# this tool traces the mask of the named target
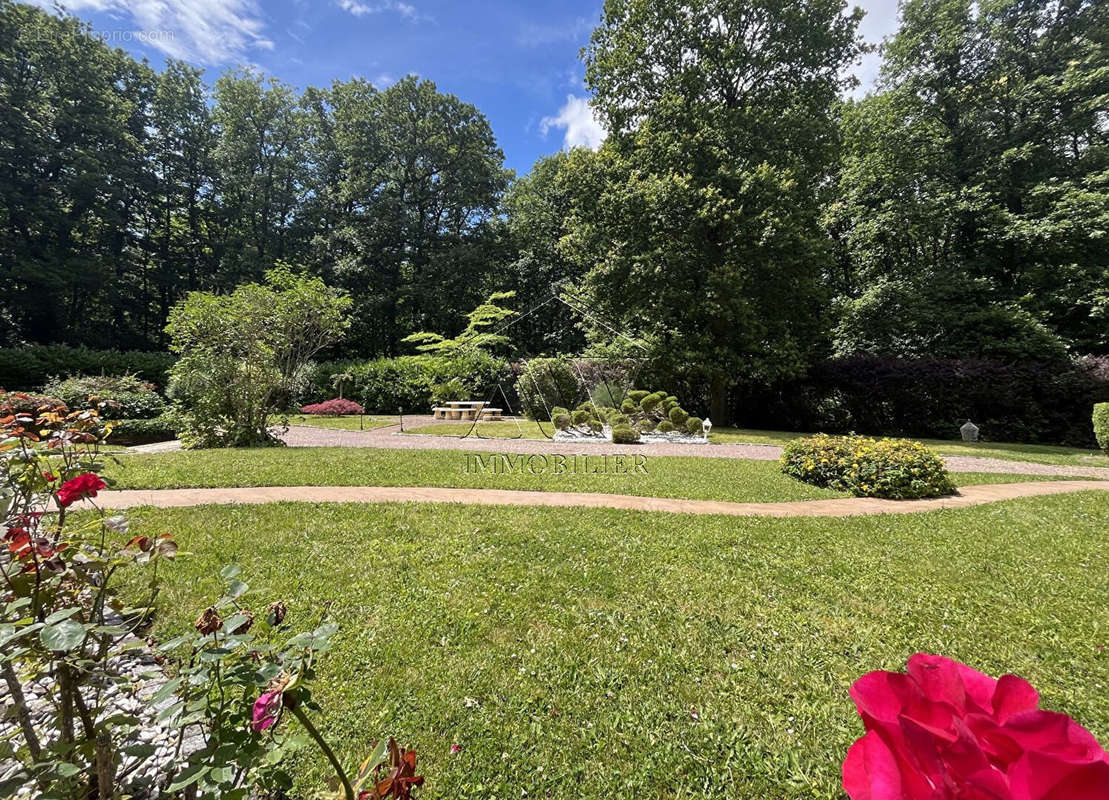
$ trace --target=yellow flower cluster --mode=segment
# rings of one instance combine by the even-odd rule
[[[954,486],[940,456],[921,443],[912,440],[819,434],[789,442],[780,461],[783,472],[805,482],[857,495],[897,499],[913,499],[946,495],[954,492]]]

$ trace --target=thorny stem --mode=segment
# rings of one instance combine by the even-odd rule
[[[42,757],[41,745],[33,726],[28,705],[25,700],[21,684],[11,661],[4,660],[2,673],[19,719],[20,726],[30,754],[34,762],[40,762]]]
[[[299,704],[286,706],[316,742],[331,764],[342,784],[346,800],[355,800],[354,790],[347,776],[334,752],[303,711]]]

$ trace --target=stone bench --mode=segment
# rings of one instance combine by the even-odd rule
[[[459,407],[455,405],[442,406],[433,408],[433,418],[437,420],[458,421],[472,421],[476,420],[487,421],[501,421],[502,410],[498,408],[485,407],[483,403],[475,406],[465,407]]]

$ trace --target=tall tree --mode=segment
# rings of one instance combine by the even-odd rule
[[[1109,129],[1107,125],[1109,8],[1091,0],[909,0],[901,6],[902,26],[886,46],[879,91],[850,107],[845,114],[845,152],[839,201],[828,214],[852,269],[843,287],[851,297],[888,278],[923,285],[940,282],[975,288],[963,298],[968,312],[987,304],[1032,314],[1084,352],[1109,352],[1109,308],[1104,287],[1109,283],[1109,258],[1102,242],[1109,233]]]
[[[584,282],[593,303],[650,339],[676,365],[696,365],[711,385],[711,414],[718,422],[728,420],[728,392],[738,380],[779,378],[800,372],[821,336],[822,278],[828,251],[818,220],[821,192],[836,154],[836,130],[832,110],[838,92],[851,82],[842,75],[861,47],[855,33],[861,11],[847,13],[841,0],[756,0],[740,3],[718,0],[608,0],[587,52],[587,82],[594,92],[593,105],[611,133],[600,155],[610,176],[600,197],[580,209],[568,248],[593,265]]]

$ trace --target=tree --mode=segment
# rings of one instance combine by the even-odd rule
[[[852,297],[883,276],[907,280],[920,287],[939,282],[976,283],[981,290],[963,301],[968,312],[985,304],[1018,305],[1085,352],[1109,352],[1105,287],[1109,281],[1109,258],[1102,242],[1109,231],[1109,133],[1105,125],[1104,100],[1109,84],[1104,67],[1109,30],[1109,13],[1104,4],[1083,0],[999,0],[978,4],[965,0],[910,0],[902,6],[902,27],[887,44],[878,93],[850,106],[845,113],[840,199],[827,216],[849,268],[841,286]]]
[[[179,419],[179,434],[188,447],[249,446],[280,443],[270,430],[273,416],[285,410],[295,385],[313,356],[340,338],[349,325],[347,314],[352,302],[342,293],[326,286],[320,278],[297,275],[285,267],[267,271],[265,284],[249,283],[226,295],[194,291],[172,309],[167,327],[172,351],[181,357],[171,370],[169,392]]]
[[[761,0],[740,4],[718,0],[608,0],[587,52],[587,83],[594,92],[593,105],[612,134],[600,153],[608,176],[601,196],[579,208],[567,248],[591,267],[583,284],[593,304],[651,340],[674,365],[691,365],[707,377],[711,387],[711,413],[718,423],[728,418],[727,400],[731,387],[739,380],[770,380],[800,372],[822,338],[822,274],[828,262],[825,239],[818,223],[820,191],[835,157],[833,101],[849,81],[840,76],[861,48],[854,32],[862,12],[844,13],[840,0]]]

